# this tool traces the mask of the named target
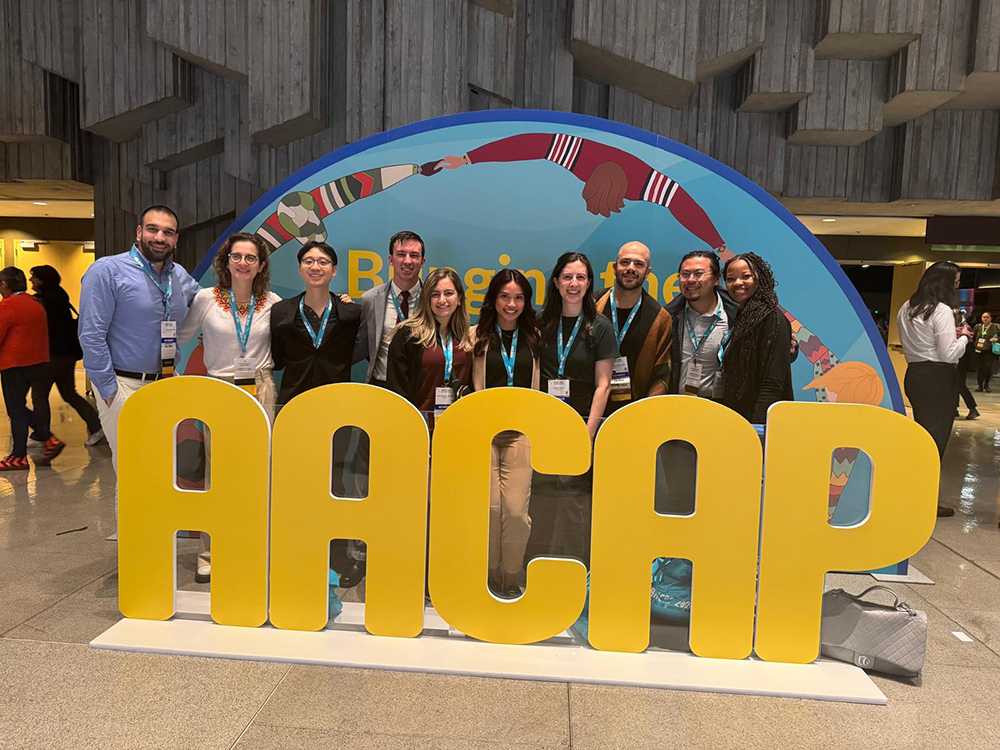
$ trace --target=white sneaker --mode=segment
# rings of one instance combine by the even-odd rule
[[[105,440],[105,435],[103,429],[99,429],[90,435],[85,442],[85,446],[94,446]]]
[[[195,579],[196,583],[209,583],[211,574],[211,564],[197,566],[197,569]]]

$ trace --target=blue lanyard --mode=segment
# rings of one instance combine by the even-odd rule
[[[693,347],[692,360],[696,357],[700,350],[721,319],[723,310],[720,300],[715,315],[711,323],[699,341],[696,337],[690,318],[690,309],[688,308],[685,313],[685,320],[688,333]],[[721,355],[721,346],[720,348],[720,357]]]
[[[305,314],[304,305],[304,295],[300,298],[299,307],[300,315],[305,328],[313,343],[314,348],[318,349],[321,345],[332,307],[332,300],[328,301],[321,319],[319,331],[315,332],[312,328]]]
[[[612,286],[610,294],[610,301],[612,317],[612,321],[618,345],[620,346],[629,328],[638,312],[642,302],[641,296],[634,306],[623,327],[619,333],[619,327],[614,287]]]
[[[446,344],[441,332],[439,331],[438,335],[444,355],[445,364],[444,382],[446,386],[450,382],[453,368],[453,338],[449,335],[448,339]]]
[[[392,283],[389,286],[389,292],[391,301],[397,313],[397,322],[403,322],[408,318],[402,312],[396,295],[392,287]]]
[[[570,351],[577,336],[581,326],[583,318],[582,314],[577,316],[576,322],[568,341],[564,349],[563,342],[563,326],[561,317],[558,326],[557,350],[558,360],[558,377],[563,379],[567,359]]]
[[[238,339],[241,349],[243,355],[245,355],[255,309],[255,296],[251,294],[250,301],[250,305],[245,329],[242,328],[239,319],[237,308],[237,304],[232,289],[228,290],[229,301]]]
[[[723,364],[724,356],[727,348],[730,342],[731,337],[732,333],[732,329],[729,329],[726,333],[720,345],[718,353],[718,360],[721,366]]]
[[[148,264],[141,256],[134,246],[130,250],[130,256],[151,280],[163,296],[164,314],[163,320],[170,320],[170,301],[172,294],[172,273],[168,273],[167,283],[165,287],[161,284],[159,279]]]
[[[504,348],[502,330],[497,323],[496,328],[500,342],[500,347],[501,355],[507,374],[507,386],[511,388],[514,384],[514,369],[516,356],[518,337],[518,330],[516,327],[513,333],[511,348],[509,357]]]

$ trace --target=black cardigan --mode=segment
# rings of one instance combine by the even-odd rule
[[[725,392],[723,403],[739,413],[753,424],[765,424],[768,409],[774,402],[794,400],[791,371],[791,346],[792,336],[791,325],[783,312],[775,308],[770,315],[778,317],[778,333],[770,347],[765,347],[758,337],[764,326],[755,327],[758,341],[741,343],[752,346],[756,354],[754,371],[751,375],[750,387],[742,398],[736,399],[731,374],[725,373]],[[736,342],[734,338],[729,344],[730,351]]]
[[[320,348],[315,348],[299,317],[299,302],[301,295],[275,303],[271,309],[270,319],[271,335],[271,352],[275,370],[284,370],[277,404],[283,405],[299,394],[315,387],[332,383],[346,382],[350,380],[354,342],[361,320],[361,306],[353,303],[345,305],[338,297],[333,296],[337,319],[327,327]]]

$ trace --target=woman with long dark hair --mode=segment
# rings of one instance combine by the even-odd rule
[[[472,383],[475,390],[497,387],[518,387],[538,390],[540,385],[540,334],[531,302],[532,289],[528,280],[520,271],[504,268],[495,274],[486,292],[480,311],[479,322],[473,333]],[[492,445],[489,540],[489,586],[494,593],[505,598],[516,598],[522,594],[518,581],[531,528],[531,520],[528,513],[532,476],[529,441],[523,433],[505,430],[495,437]]]
[[[933,264],[924,272],[913,295],[900,309],[897,318],[900,341],[907,366],[904,382],[904,390],[913,410],[913,418],[928,431],[934,440],[942,460],[952,431],[958,394],[956,364],[965,352],[972,333],[966,324],[956,327],[952,311],[960,278],[960,268],[954,263],[942,261]],[[937,515],[943,517],[954,515],[954,509],[939,505]]]
[[[726,264],[723,273],[727,290],[739,308],[732,330],[722,345],[722,356],[724,390],[723,403],[754,424],[766,424],[768,407],[779,400],[793,400],[790,364],[791,328],[789,321],[779,307],[774,276],[768,263],[755,253],[749,252],[732,257]]]
[[[29,279],[36,298],[42,303],[47,315],[50,360],[39,366],[39,374],[32,385],[32,400],[34,413],[47,433],[51,425],[51,413],[49,403],[49,396],[52,386],[56,386],[62,399],[76,411],[86,424],[89,436],[84,444],[90,446],[95,445],[103,439],[104,435],[96,409],[76,391],[75,376],[76,362],[83,357],[77,334],[77,325],[74,316],[75,310],[66,291],[61,285],[61,277],[57,270],[49,265],[32,267]],[[50,437],[46,439],[43,432],[29,436],[34,440],[46,443],[46,453],[55,455],[62,449],[56,445],[55,450],[49,445]]]
[[[439,414],[453,402],[458,388],[469,383],[472,363],[472,343],[464,287],[456,272],[448,268],[440,268],[431,273],[423,285],[416,312],[397,326],[391,335],[387,361],[387,388],[403,396],[427,416],[429,425],[433,428],[432,411]]]
[[[550,394],[565,401],[576,410],[585,421],[592,440],[600,426],[609,396],[613,360],[620,354],[611,322],[597,313],[593,294],[594,273],[590,262],[584,253],[568,252],[559,257],[549,278],[541,321],[542,353],[540,359],[542,386]],[[533,481],[532,537],[529,541],[529,556],[547,554],[574,557],[589,567],[592,470],[578,476],[536,474]]]

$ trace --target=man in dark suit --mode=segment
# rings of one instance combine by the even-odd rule
[[[399,322],[403,322],[416,308],[421,290],[420,275],[425,262],[424,242],[416,232],[400,230],[389,239],[388,260],[392,273],[390,281],[366,291],[362,296],[361,311],[361,324],[358,330],[354,351],[354,362],[369,361],[364,382],[386,388],[386,378],[389,336]],[[365,544],[351,540],[346,551],[346,560],[338,565],[342,585],[349,586],[357,584],[364,575],[366,563]],[[358,439],[355,497],[367,497],[367,477],[370,444],[365,434]]]
[[[369,360],[365,381],[385,388],[387,352],[389,335],[397,324],[405,320],[416,307],[421,289],[420,274],[425,262],[424,244],[419,235],[411,231],[402,231],[393,235],[389,242],[388,262],[393,272],[390,281],[365,292],[362,297],[361,312],[361,321],[354,352],[354,361]]]

